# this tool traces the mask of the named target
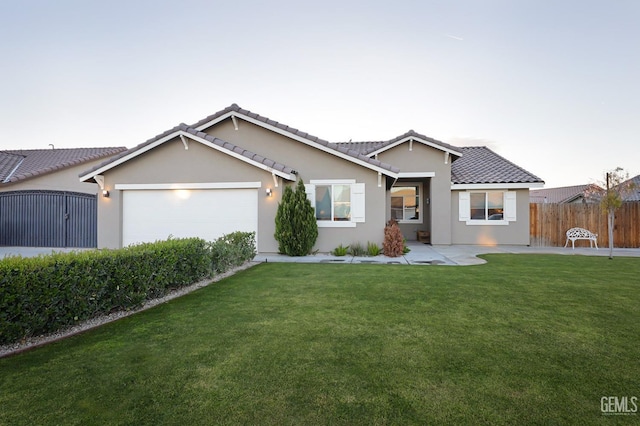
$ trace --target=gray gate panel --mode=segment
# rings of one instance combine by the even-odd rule
[[[71,192],[53,191],[13,191],[0,193],[0,245],[11,246],[56,247],[97,247],[97,200],[95,195]]]
[[[97,247],[97,200],[95,195],[77,194],[66,193],[66,236],[65,247]]]

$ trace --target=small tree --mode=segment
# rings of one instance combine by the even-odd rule
[[[384,255],[391,257],[396,257],[400,256],[404,254],[404,238],[396,220],[390,219],[387,223],[385,227],[384,232],[383,251]]]
[[[629,174],[619,167],[605,174],[605,189],[600,200],[601,206],[607,213],[608,236],[609,242],[609,259],[613,259],[614,236],[613,236],[615,220],[615,211],[621,207],[625,199],[634,189],[635,185],[629,178]]]
[[[278,243],[278,248],[279,252],[292,256],[302,256],[310,253],[317,239],[318,233],[318,229],[313,207],[307,198],[304,183],[299,179],[295,193],[289,185],[285,187],[282,199],[279,205],[275,220],[276,228],[274,236]]]

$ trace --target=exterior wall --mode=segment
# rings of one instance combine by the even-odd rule
[[[97,194],[99,190],[98,185],[94,183],[80,182],[79,175],[83,172],[104,161],[104,158],[99,160],[85,163],[54,172],[39,176],[12,184],[5,184],[0,186],[0,191],[39,190],[48,190],[77,192],[91,194]]]
[[[507,225],[468,225],[464,222],[458,220],[459,191],[452,191],[451,201],[452,221],[452,244],[459,244],[488,245],[530,245],[529,212],[529,189],[520,189],[516,191],[516,221],[511,222]]]
[[[263,190],[267,187],[273,187],[272,175],[262,170],[194,141],[190,142],[189,149],[185,150],[181,140],[176,138],[105,173],[105,187],[110,193],[110,198],[98,197],[98,248],[117,248],[122,246],[122,230],[123,220],[122,191],[114,189],[116,184],[192,183],[249,182],[261,182],[262,188],[258,190],[258,208],[259,212],[258,231],[258,249],[262,251],[273,249],[272,237],[275,227],[273,220],[269,221],[266,217],[275,217],[278,191],[274,191],[274,196],[268,198]]]
[[[314,179],[354,179],[359,183],[365,183],[365,222],[350,228],[319,228],[319,235],[314,249],[323,252],[329,252],[340,244],[349,244],[358,242],[364,245],[369,241],[382,245],[386,220],[385,211],[385,178],[382,179],[382,186],[378,188],[378,179],[377,172],[338,157],[240,119],[238,119],[238,130],[235,130],[230,118],[204,131],[209,134],[263,156],[280,162],[298,171],[298,178],[307,184]],[[268,235],[260,237],[273,239],[273,245],[260,251],[277,252],[277,244],[271,231]],[[274,191],[274,198],[281,199],[281,191]],[[274,223],[275,214],[265,219]]]
[[[283,183],[279,178],[279,186],[275,189],[272,174],[194,141],[190,141],[189,149],[185,150],[180,138],[175,138],[105,173],[105,188],[110,191],[110,198],[98,197],[98,248],[116,248],[122,245],[122,191],[114,190],[115,184],[126,184],[228,182],[262,182],[262,187],[258,192],[258,252],[277,252],[277,243],[274,237],[277,206],[282,197]],[[377,187],[377,172],[370,170],[249,123],[239,120],[240,128],[236,132],[228,119],[209,132],[215,136],[266,157],[275,159],[297,170],[301,179],[306,183],[313,179],[354,179],[360,183],[365,183],[366,222],[357,224],[352,228],[319,228],[319,236],[314,249],[324,253],[330,251],[340,244],[371,241],[381,244],[383,239],[385,187]],[[266,197],[265,188],[273,188],[273,197]]]
[[[451,162],[445,163],[444,152],[418,142],[414,141],[410,152],[408,141],[402,144],[383,152],[378,155],[379,160],[387,163],[396,165],[401,168],[401,172],[434,172],[435,176],[428,180],[430,188],[424,187],[424,192],[429,194],[430,203],[428,207],[429,213],[425,218],[430,217],[431,224],[422,224],[421,229],[430,229],[432,244],[451,244],[451,221],[452,217],[451,208]],[[401,230],[407,239],[416,239],[416,225],[401,225]],[[391,210],[388,206],[384,210]],[[386,206],[390,205],[389,199]],[[390,213],[386,212],[388,218]]]

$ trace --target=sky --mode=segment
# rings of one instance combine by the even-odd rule
[[[0,149],[74,148],[79,147],[135,146],[182,122],[190,124],[233,104],[333,142],[387,140],[411,130],[457,146],[484,145],[543,179],[547,188],[601,182],[606,171],[622,166],[632,176],[640,174],[640,1],[634,0],[523,0],[319,1],[71,0],[0,0]]]

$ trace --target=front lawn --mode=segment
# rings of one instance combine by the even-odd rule
[[[640,413],[623,416],[601,414],[601,397],[640,397],[640,259],[541,255],[486,255],[489,264],[469,267],[406,266],[396,265],[262,264],[184,297],[82,335],[0,361],[0,424],[126,424],[137,425],[176,424],[347,424],[629,424],[640,420]]]

